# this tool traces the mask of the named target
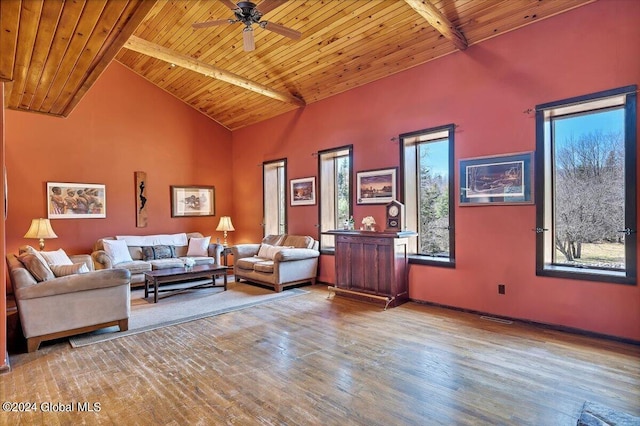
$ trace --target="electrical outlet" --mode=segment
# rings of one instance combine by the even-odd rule
[[[505,294],[505,285],[503,284],[498,284],[498,294]]]

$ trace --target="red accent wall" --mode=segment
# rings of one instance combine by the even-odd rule
[[[60,238],[47,241],[47,249],[63,248],[70,253],[89,253],[97,237],[119,234],[143,234],[194,231],[222,238],[215,230],[219,216],[231,214],[236,231],[229,234],[230,243],[255,242],[262,238],[262,161],[288,158],[288,179],[318,175],[316,151],[353,143],[355,171],[399,166],[399,147],[390,139],[398,134],[454,122],[458,127],[456,133],[456,159],[535,150],[534,116],[522,112],[538,104],[640,82],[640,56],[636,55],[640,34],[640,1],[602,0],[504,35],[399,74],[232,133],[147,82],[114,61],[67,119],[7,110],[0,126],[5,134],[5,157],[9,186],[9,209],[6,224],[6,252],[16,252],[20,245],[38,243],[22,238],[32,218],[47,216],[45,190],[47,181],[103,183],[107,186],[107,218],[54,220],[52,225]],[[639,287],[535,277],[535,207],[529,206],[456,207],[457,268],[449,269],[412,265],[410,269],[410,296],[416,299],[640,340],[640,292]],[[182,184],[216,185],[216,217],[201,218],[170,218],[169,186]],[[317,206],[288,207],[289,232],[317,236]],[[135,228],[134,171],[147,171],[149,227]],[[320,279],[332,283],[335,275],[332,256],[322,256]],[[383,206],[355,206],[354,217],[373,215],[382,224]],[[6,331],[0,318],[0,353],[6,349]],[[497,295],[497,282],[507,284],[507,295]],[[4,312],[4,298],[0,298],[0,312]]]
[[[113,62],[106,70],[68,118],[59,118],[10,110],[6,110],[6,163],[8,172],[9,198],[6,245],[8,252],[16,252],[19,246],[29,244],[37,247],[38,241],[23,239],[32,218],[47,217],[46,182],[100,183],[106,185],[106,219],[52,219],[52,226],[59,238],[46,241],[46,250],[62,248],[70,254],[91,252],[94,243],[99,237],[132,234],[138,235],[197,231],[221,239],[223,233],[215,231],[220,215],[232,215],[231,164],[227,157],[231,149],[231,132],[148,82],[117,62]],[[170,207],[170,185],[215,185],[216,217],[172,218]],[[136,228],[135,171],[147,172],[147,193],[148,227]]]
[[[261,169],[253,166],[268,160],[287,157],[288,179],[317,175],[317,159],[313,154],[319,150],[354,144],[354,171],[399,166],[399,146],[391,138],[402,133],[453,123],[457,125],[455,144],[455,160],[473,157],[535,150],[535,117],[525,111],[539,104],[640,82],[640,56],[636,54],[640,40],[640,2],[621,0],[602,0],[495,38],[407,71],[313,104],[299,110],[233,132],[234,180],[233,184],[235,237],[240,241],[259,241],[262,235],[261,176]],[[635,286],[535,277],[535,206],[459,207],[456,202],[456,269],[414,265],[410,266],[410,295],[413,299],[591,331],[640,341],[640,289]],[[289,232],[317,235],[318,206],[288,207]],[[354,206],[355,219],[372,214],[380,224],[384,216],[383,206]],[[333,257],[322,256],[320,280],[334,281]],[[506,295],[497,295],[497,283],[506,283]]]

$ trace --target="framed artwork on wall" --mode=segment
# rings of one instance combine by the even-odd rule
[[[390,168],[386,169],[382,169],[357,172],[357,181],[356,185],[357,195],[356,194],[357,204],[387,204],[396,198],[396,182],[397,168]]]
[[[472,158],[460,160],[460,205],[464,206],[477,205],[475,206],[502,204],[533,204],[533,185],[532,168],[533,152],[526,152],[496,156]]]
[[[291,206],[310,205],[316,205],[316,198],[315,177],[306,177],[308,178],[292,179],[290,181],[290,194]]]
[[[171,186],[171,217],[215,216],[215,188],[212,186]]]
[[[101,184],[67,183],[53,182],[47,182],[47,193],[48,219],[67,219],[90,218],[106,218],[106,186]]]

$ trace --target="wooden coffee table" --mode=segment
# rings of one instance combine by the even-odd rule
[[[153,285],[154,299],[154,303],[157,303],[159,290],[158,288],[159,284],[183,281],[189,281],[204,278],[210,278],[212,283],[199,284],[183,286],[178,289],[168,289],[163,291],[181,292],[188,289],[200,288],[208,286],[215,287],[224,287],[225,292],[227,289],[227,273],[228,267],[219,265],[197,265],[188,269],[184,267],[161,269],[149,271],[145,272],[145,299],[149,296],[150,285]],[[223,285],[216,285],[215,278],[219,275],[223,275]]]

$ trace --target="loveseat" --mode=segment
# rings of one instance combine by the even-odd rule
[[[71,264],[49,266],[44,258],[33,248],[26,246],[19,256],[10,254],[6,257],[23,333],[27,341],[27,352],[36,351],[42,341],[50,340],[82,333],[106,327],[118,325],[121,332],[127,330],[130,313],[130,272],[122,269],[95,271],[91,255],[68,255]]]
[[[185,258],[189,257],[193,259],[196,265],[209,264],[220,264],[220,256],[224,248],[220,243],[210,243],[210,237],[204,237],[199,233],[192,233],[164,234],[141,236],[127,236],[105,237],[98,240],[94,245],[94,250],[91,255],[97,270],[118,268],[127,269],[131,274],[131,286],[143,285],[145,280],[144,273],[150,270],[180,267],[185,265]]]
[[[279,293],[286,287],[306,282],[315,284],[316,280],[319,251],[319,243],[310,236],[303,236],[283,234],[266,236],[260,244],[241,244],[230,247],[234,258],[234,273],[236,281],[244,280],[272,287]]]

